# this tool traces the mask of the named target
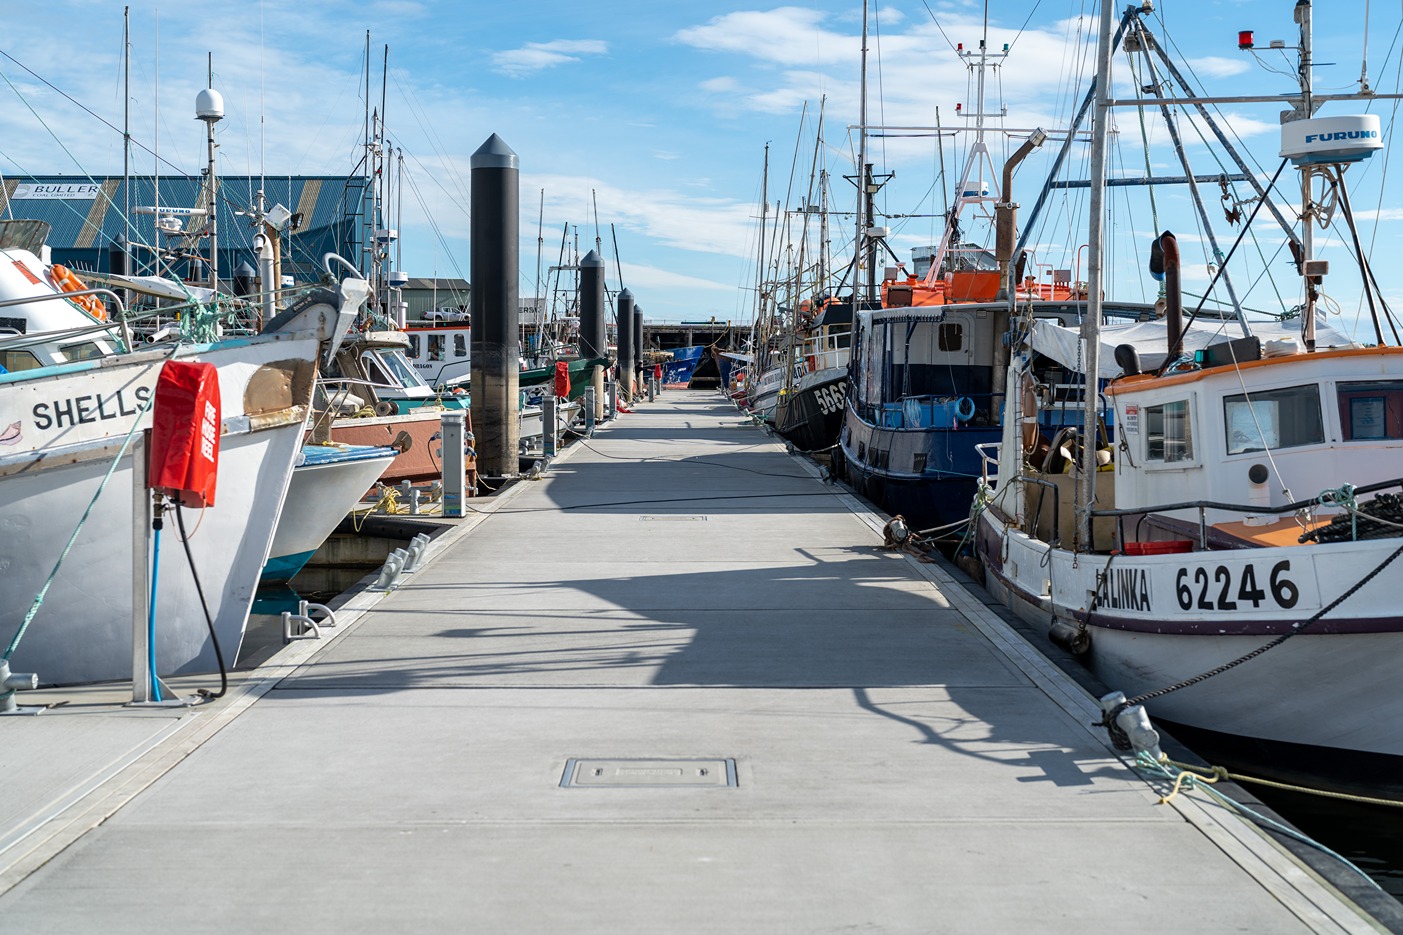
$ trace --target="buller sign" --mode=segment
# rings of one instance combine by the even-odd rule
[[[39,199],[56,200],[92,200],[98,197],[101,187],[98,183],[21,183],[16,186],[12,199],[17,200],[35,200]]]

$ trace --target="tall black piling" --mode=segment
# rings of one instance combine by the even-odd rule
[[[643,310],[635,304],[633,308],[633,314],[632,343],[635,354],[634,368],[638,375],[637,390],[640,396],[646,395],[646,381],[651,379],[651,372],[647,372],[644,337],[643,336]]]
[[[471,157],[470,209],[471,352],[470,383],[472,427],[480,472],[490,478],[518,473],[519,423],[519,162],[517,154],[495,133]]]
[[[634,300],[631,292],[625,288],[618,294],[616,310],[618,358],[617,371],[617,380],[621,397],[631,401],[636,391],[634,385],[635,361],[637,357],[633,332]]]
[[[604,260],[592,249],[580,262],[579,267],[581,356],[586,359],[608,357],[608,350],[605,311]],[[604,367],[594,366],[591,384],[594,388],[595,412],[596,423],[604,419]]]

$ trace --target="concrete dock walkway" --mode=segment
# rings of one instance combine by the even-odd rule
[[[0,928],[7,932],[538,932],[603,933],[940,932],[1375,932],[1354,907],[1242,820],[1187,795],[1168,806],[1090,730],[1091,700],[938,568],[880,548],[879,521],[711,394],[670,392],[574,448],[539,481],[523,483],[435,545],[431,564],[383,599],[354,602],[334,639],[293,644],[223,701],[189,713],[83,706],[0,722]]]

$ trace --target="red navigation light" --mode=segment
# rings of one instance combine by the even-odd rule
[[[961,112],[962,108],[962,104],[961,103],[957,103],[955,107],[955,109],[957,113]]]
[[[1243,30],[1238,32],[1238,44],[1240,50],[1248,50],[1254,48],[1254,34],[1252,30]]]
[[[957,52],[959,51],[963,51],[963,43],[961,42],[957,44]]]

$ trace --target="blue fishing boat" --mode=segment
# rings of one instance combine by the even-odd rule
[[[676,388],[685,388],[689,385],[698,366],[702,360],[707,346],[694,346],[671,349],[672,359],[663,364],[663,382],[665,386]]]

